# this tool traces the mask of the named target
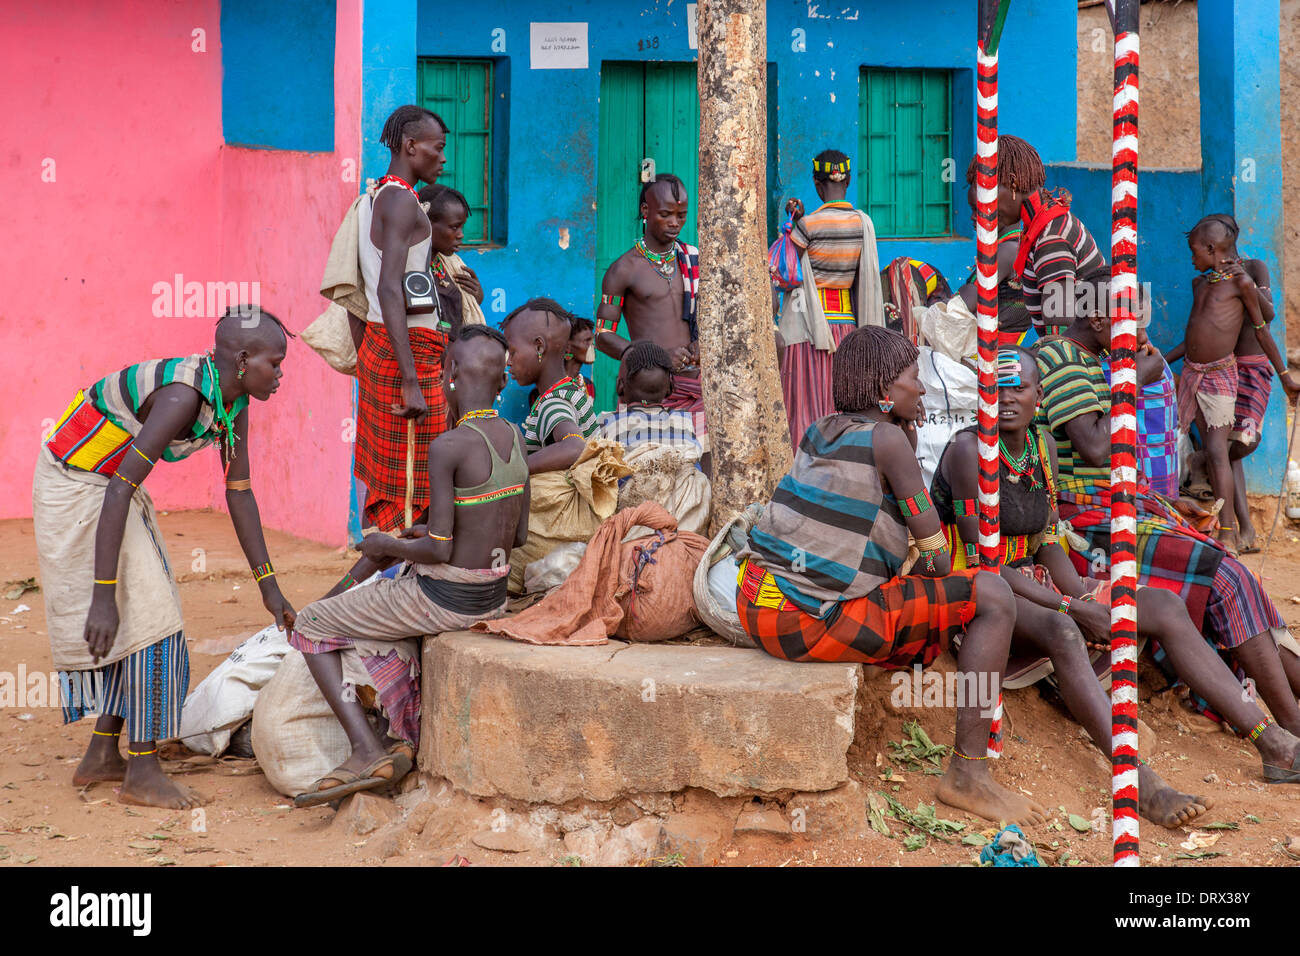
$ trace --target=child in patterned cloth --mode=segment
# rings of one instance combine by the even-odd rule
[[[1180,425],[1184,431],[1196,422],[1208,455],[1211,486],[1216,497],[1230,506],[1225,520],[1221,518],[1219,540],[1234,554],[1238,552],[1239,540],[1232,517],[1237,501],[1233,469],[1229,456],[1229,437],[1236,420],[1239,380],[1235,349],[1247,332],[1247,318],[1262,352],[1278,371],[1284,388],[1293,400],[1300,392],[1300,386],[1288,372],[1263,318],[1256,283],[1244,267],[1236,247],[1236,232],[1221,216],[1211,215],[1200,220],[1187,235],[1194,267],[1203,274],[1193,281],[1194,300],[1184,343],[1170,353],[1170,362],[1186,354],[1178,399]]]

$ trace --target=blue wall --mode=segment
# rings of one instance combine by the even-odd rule
[[[228,144],[248,147],[327,152],[334,149],[334,86],[335,4],[332,0],[278,0],[273,4],[256,0],[222,0],[220,24],[223,74],[222,95],[223,137]]]
[[[460,7],[421,0],[371,0],[365,4],[363,39],[363,106],[364,176],[381,176],[389,159],[376,137],[390,109],[416,98],[415,60],[419,56],[507,57],[510,63],[508,96],[511,112],[508,136],[509,165],[507,246],[466,253],[469,264],[478,271],[488,296],[484,304],[491,321],[533,295],[547,294],[589,316],[594,310],[595,202],[601,60],[691,60],[684,0],[608,3],[603,0],[484,0]],[[850,154],[857,169],[858,69],[864,65],[960,69],[955,99],[954,160],[959,181],[974,150],[975,3],[964,0],[917,0],[904,4],[772,0],[768,5],[768,57],[777,77],[777,182],[768,189],[814,201],[809,168],[812,155],[832,144]],[[1040,0],[1013,8],[1000,49],[1002,130],[1031,136],[1048,162],[1071,162],[1075,158],[1076,6],[1072,0]],[[529,21],[589,22],[588,70],[531,70],[529,58]],[[960,283],[974,260],[964,185],[958,189],[954,212],[956,238],[880,242],[881,262],[905,253],[925,258]],[[506,413],[522,411],[522,396],[507,395]],[[494,30],[504,30],[505,50],[493,49]],[[638,41],[658,37],[658,48],[638,51]],[[561,227],[569,231],[568,249],[558,247]],[[805,51],[794,50],[800,30]]]

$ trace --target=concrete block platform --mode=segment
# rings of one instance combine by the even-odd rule
[[[669,793],[699,787],[721,796],[831,790],[848,781],[847,752],[854,736],[854,704],[862,677],[860,665],[788,663],[754,649],[673,645],[631,645],[616,641],[597,647],[540,647],[463,630],[424,640],[422,662],[422,720],[419,768],[472,795],[560,805],[579,799],[604,803],[632,793]]]

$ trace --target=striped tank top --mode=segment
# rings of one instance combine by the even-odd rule
[[[584,387],[571,377],[566,377],[555,384],[538,398],[524,424],[523,429],[526,451],[531,454],[567,436],[553,436],[556,427],[561,421],[570,420],[578,426],[578,434],[585,439],[591,436],[597,429],[599,424],[593,400]]]
[[[825,619],[840,602],[864,596],[898,575],[907,552],[907,530],[896,500],[883,492],[881,477],[874,462],[873,437],[877,423],[860,416],[837,414],[818,419],[804,434],[790,471],[782,478],[762,518],[751,528],[747,547],[736,556],[739,563],[746,558],[772,574],[785,597],[805,612]]]
[[[151,360],[133,365],[102,379],[75,397],[58,421],[46,444],[60,461],[82,470],[111,475],[144,425],[136,415],[152,393],[165,385],[183,384],[193,388],[202,398],[196,419],[185,438],[171,440],[161,454],[164,461],[179,461],[217,441],[223,434],[215,412],[215,404],[219,401],[217,375],[214,364],[207,354],[195,354],[186,357]],[[229,409],[232,420],[248,405],[248,396],[240,396]]]

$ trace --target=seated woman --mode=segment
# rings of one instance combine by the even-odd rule
[[[502,327],[508,343],[510,375],[522,386],[537,385],[539,394],[524,425],[524,440],[530,474],[566,470],[578,460],[588,439],[598,428],[594,402],[584,387],[565,371],[565,357],[569,352],[574,316],[551,299],[535,297],[506,316]]]
[[[832,363],[832,391],[836,412],[813,423],[802,438],[795,459],[737,557],[741,569],[737,605],[742,626],[768,654],[789,660],[858,662],[894,669],[930,664],[963,629],[967,632],[958,655],[958,666],[969,686],[1000,686],[1015,618],[1013,595],[998,575],[976,570],[951,572],[949,552],[915,457],[915,424],[924,411],[916,348],[900,334],[884,327],[858,327],[840,342]],[[954,757],[937,789],[941,801],[994,821],[1043,822],[1043,807],[995,783],[985,762],[993,706],[962,701],[957,711]],[[910,529],[922,554],[914,574],[901,576]]]
[[[1000,515],[1004,560],[1001,573],[1016,595],[1017,615],[1011,651],[1036,651],[1050,656],[1066,706],[1087,730],[1095,745],[1109,757],[1111,746],[1111,705],[1089,662],[1084,638],[1108,646],[1110,625],[1108,584],[1080,577],[1056,538],[1056,443],[1044,429],[1031,425],[1042,393],[1033,354],[1018,348],[999,352]],[[1256,726],[1265,718],[1261,710],[1244,698],[1234,677],[1199,635],[1177,595],[1157,588],[1138,589],[1138,632],[1157,639],[1200,694],[1212,696],[1240,725]],[[976,508],[979,463],[977,431],[974,427],[956,433],[942,456],[933,483],[933,500],[953,547],[955,566],[974,566],[978,532]],[[1213,805],[1204,798],[1178,793],[1144,763],[1139,769],[1139,813],[1169,828],[1184,825]],[[1272,735],[1282,742],[1290,735],[1276,727]]]
[[[314,807],[356,792],[390,785],[410,770],[420,730],[419,636],[466,628],[475,622],[501,616],[505,610],[510,551],[527,539],[530,487],[518,430],[495,412],[494,403],[505,383],[506,346],[501,333],[485,326],[466,326],[451,347],[442,385],[453,427],[432,442],[429,449],[430,505],[414,525],[395,537],[377,532],[362,540],[360,562],[323,598],[300,611],[288,642],[303,653],[309,670],[347,735],[352,751],[347,759],[294,801],[297,807]],[[387,724],[387,741],[372,728],[352,683],[356,672],[357,657]],[[407,562],[397,576],[357,589],[353,584],[396,562]]]
[[[1178,594],[1193,624],[1218,648],[1228,651],[1256,685],[1274,718],[1235,726],[1259,745],[1265,761],[1265,778],[1271,782],[1300,782],[1300,759],[1292,735],[1300,736],[1300,710],[1271,629],[1285,627],[1279,614],[1253,574],[1212,539],[1192,529],[1170,503],[1153,493],[1139,472],[1137,500],[1137,554],[1139,582]],[[1060,335],[1043,338],[1036,356],[1043,389],[1041,412],[1060,452],[1059,512],[1088,543],[1091,558],[1104,565],[1110,550],[1110,455],[1111,437],[1110,394],[1099,358],[1110,346],[1110,319],[1082,308]],[[1137,380],[1141,386],[1159,378],[1164,363],[1159,354],[1137,353]],[[1106,302],[1105,283],[1090,298],[1095,302]],[[1290,733],[1284,736],[1272,724],[1273,719]],[[1180,669],[1179,674],[1190,683],[1195,676]]]

